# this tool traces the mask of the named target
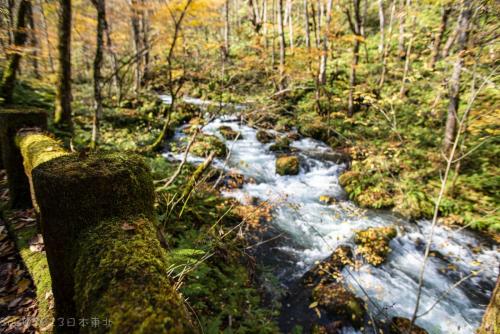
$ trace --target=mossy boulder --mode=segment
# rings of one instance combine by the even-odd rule
[[[363,323],[366,311],[362,300],[358,298],[341,283],[339,282],[322,282],[313,289],[313,300],[320,307],[328,312],[341,317],[356,325],[360,325]]]
[[[238,140],[243,139],[243,138],[240,132],[238,131],[233,130],[231,127],[227,126],[220,126],[218,130],[223,137],[227,140]]]
[[[268,131],[264,130],[260,129],[262,130],[258,130],[256,134],[256,138],[259,142],[264,143],[269,143],[275,139],[275,135]]]
[[[397,231],[395,227],[389,226],[391,227],[376,227],[370,228],[356,232],[354,241],[358,246],[356,251],[362,255],[366,261],[375,266],[382,264],[390,251],[389,243],[393,238],[397,236]]]
[[[191,134],[195,132],[194,131],[202,128],[206,123],[206,122],[203,118],[199,117],[194,117],[189,120],[187,125],[183,130],[183,132],[187,134]]]
[[[393,317],[392,320],[392,324],[390,325],[389,332],[391,334],[398,334],[402,333],[409,334],[428,334],[428,332],[422,328],[414,324],[413,323],[411,332],[408,332],[411,321],[409,319],[400,317]]]
[[[328,137],[328,128],[325,121],[320,117],[316,117],[312,119],[301,120],[298,126],[298,130],[301,135],[306,137],[310,137],[317,140],[327,141]]]
[[[20,150],[16,143],[16,136],[18,131],[23,128],[37,128],[43,130],[47,128],[47,113],[43,110],[30,107],[17,107],[13,108],[4,108],[0,109],[0,140],[2,148],[2,154],[3,164],[7,172],[10,197],[10,206],[15,209],[31,207],[32,203],[30,193],[30,188],[29,181],[24,171],[23,165],[23,161]]]
[[[276,161],[276,172],[280,175],[296,175],[298,174],[300,169],[300,164],[299,159],[297,156],[291,155],[293,156],[286,156],[278,157]]]
[[[192,146],[190,152],[195,155],[201,157],[207,157],[212,151],[215,152],[215,156],[221,158],[225,157],[227,153],[227,149],[224,143],[220,139],[215,136],[206,134],[199,134]]]
[[[193,331],[189,317],[180,297],[169,282],[165,253],[156,236],[154,205],[154,187],[149,169],[141,157],[116,153],[100,153],[82,157],[74,154],[58,157],[38,165],[32,172],[33,182],[38,204],[40,208],[43,237],[51,276],[56,309],[56,318],[87,318],[96,317],[111,320],[110,327],[102,326],[97,329],[90,327],[80,328],[80,332],[119,333],[183,333]],[[58,327],[55,331],[70,332],[77,330],[69,327]]]
[[[272,151],[277,152],[286,152],[290,150],[290,140],[286,137],[281,137],[276,140],[275,144],[272,145],[268,148]]]
[[[321,281],[329,280],[327,281],[331,282],[335,282],[340,277],[342,269],[347,265],[354,265],[353,258],[352,259],[353,254],[352,249],[348,246],[342,245],[337,247],[333,253],[328,257],[316,265],[311,269],[303,276],[302,280],[304,284],[309,286],[313,285],[317,285]]]

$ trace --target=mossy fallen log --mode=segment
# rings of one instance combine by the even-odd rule
[[[52,282],[56,313],[55,331],[61,333],[188,333],[195,332],[181,297],[174,289],[169,279],[165,251],[161,246],[156,235],[153,185],[149,169],[140,157],[114,153],[103,153],[82,157],[75,154],[66,154],[56,149],[48,150],[54,143],[38,134],[24,136],[19,142],[26,161],[26,169],[32,168],[32,180],[41,216],[41,226]]]
[[[28,107],[17,107],[15,108],[4,108],[0,109],[0,140],[2,148],[2,152],[3,164],[7,172],[10,198],[10,206],[15,209],[21,209],[31,207],[31,202],[29,182],[27,177],[23,169],[23,160],[19,149],[15,142],[16,134],[21,128],[32,128],[47,129],[47,115],[45,111],[39,109]]]

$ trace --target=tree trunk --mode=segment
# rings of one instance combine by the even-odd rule
[[[407,10],[410,4],[410,0],[406,0],[406,4],[405,5],[405,0],[400,0],[399,24],[399,29],[398,50],[398,54],[400,58],[401,59],[405,59],[406,54],[405,37],[406,24],[407,14]]]
[[[58,75],[56,95],[54,123],[59,126],[68,130],[72,130],[72,116],[71,103],[72,99],[71,86],[71,27],[72,17],[71,0],[59,0],[59,15],[58,28],[59,34],[58,55],[59,61],[57,75]]]
[[[49,38],[48,31],[48,27],[44,9],[43,10],[43,5],[41,1],[37,0],[37,5],[40,11],[42,30],[43,28],[43,33],[45,41],[47,48],[48,59],[50,71],[53,73],[55,70],[54,63],[52,55],[52,47]]]
[[[30,3],[27,14],[27,18],[29,23],[30,29],[30,43],[33,50],[32,51],[32,57],[33,73],[35,77],[35,78],[39,79],[40,77],[38,58],[38,50],[39,48],[38,41],[36,33],[35,21],[34,20],[33,9],[31,3]]]
[[[279,43],[280,48],[279,59],[279,83],[278,85],[280,90],[284,90],[286,86],[285,81],[285,46],[286,48],[284,31],[283,16],[283,0],[277,0],[277,5],[278,3],[277,10],[278,27]]]
[[[305,43],[307,48],[310,49],[311,45],[310,40],[310,30],[309,23],[308,4],[308,0],[304,0],[304,8],[305,34]]]
[[[122,89],[121,88],[121,82],[119,78],[119,74],[118,61],[117,56],[113,48],[113,44],[112,42],[110,30],[107,20],[105,22],[105,28],[104,26],[107,42],[107,48],[109,52],[111,55],[111,63],[113,74],[112,73],[113,81],[113,85],[115,89],[118,94],[118,105],[121,101],[121,97],[122,99],[121,93]]]
[[[139,14],[137,8],[137,0],[128,0],[131,8],[131,22],[133,42],[134,54],[138,56],[135,64],[134,73],[134,78],[133,91],[137,94],[141,87],[141,79],[142,75],[141,71],[142,65],[142,58],[140,54],[142,46],[141,39]]]
[[[469,31],[470,19],[472,14],[471,5],[471,0],[463,0],[463,8],[460,15],[459,21],[458,46],[457,58],[454,65],[453,72],[449,82],[449,101],[447,118],[446,122],[443,148],[444,152],[448,152],[454,140],[456,130],[457,116],[460,99],[460,78],[469,36]]]
[[[17,73],[22,55],[20,51],[24,46],[27,40],[26,25],[26,17],[31,8],[31,4],[29,0],[21,0],[17,15],[17,24],[13,39],[14,43],[13,48],[17,52],[12,52],[8,58],[8,62],[4,70],[1,86],[1,93],[5,104],[11,104],[15,85]]]
[[[288,23],[289,39],[290,49],[293,54],[294,45],[293,22],[292,10],[293,10],[292,4],[292,0],[287,0],[287,9],[288,7],[287,13],[288,11],[287,18]]]
[[[403,74],[402,83],[400,89],[400,98],[403,98],[406,94],[407,92],[406,85],[408,74],[410,70],[410,61],[411,53],[415,35],[412,32],[412,35],[408,44],[406,52],[404,69]],[[415,24],[414,25],[413,23],[413,28],[415,28]],[[415,23],[415,16],[414,18],[414,23]]]
[[[331,19],[331,13],[333,1],[332,0],[328,0],[327,7],[326,19],[322,43],[322,51],[320,59],[320,64],[318,77],[318,81],[320,85],[324,85],[326,82],[327,57],[328,53],[328,37]]]
[[[150,52],[149,39],[149,11],[146,9],[141,9],[141,32],[143,53],[142,60],[142,66],[141,87],[146,87],[149,79]],[[141,4],[144,8],[144,0],[142,0]]]
[[[382,64],[381,75],[380,77],[378,87],[380,91],[382,89],[385,82],[385,78],[387,70],[387,60],[391,47],[391,43],[393,28],[393,23],[395,11],[395,0],[392,0],[391,9],[390,19],[389,24],[389,29],[387,38],[387,42],[384,42],[384,51],[382,57]]]
[[[440,49],[442,42],[443,37],[446,30],[448,19],[451,12],[451,6],[447,6],[442,8],[441,23],[438,31],[434,39],[433,48],[431,56],[431,58],[429,66],[431,70],[434,70],[436,62],[439,60],[440,50]]]
[[[102,77],[101,70],[103,62],[103,56],[104,32],[106,24],[106,19],[105,4],[104,0],[91,0],[96,9],[97,13],[97,24],[96,45],[96,49],[93,68],[94,90],[94,108],[93,123],[91,144],[91,148],[96,149],[99,141],[99,123],[102,116]]]
[[[385,24],[384,5],[383,0],[378,0],[378,12],[379,16],[380,36],[380,40],[379,44],[378,49],[381,59],[383,58],[384,49],[385,37]]]
[[[356,68],[358,64],[359,60],[359,53],[361,34],[361,27],[362,19],[360,11],[360,4],[361,0],[352,0],[353,8],[353,12],[352,16],[349,9],[346,12],[351,30],[354,35],[353,55],[350,74],[349,85],[348,110],[348,116],[351,117],[354,113],[355,109],[354,100],[354,92],[356,84]]]
[[[225,0],[224,7],[224,17],[225,21],[224,30],[224,55],[225,59],[229,58],[230,54],[230,32],[229,11],[229,0]]]

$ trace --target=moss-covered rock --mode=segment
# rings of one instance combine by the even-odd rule
[[[320,203],[327,205],[333,204],[337,202],[337,200],[333,197],[326,195],[321,195],[319,198]]]
[[[223,137],[227,140],[235,140],[235,139],[239,140],[243,139],[243,138],[240,132],[238,131],[233,130],[231,127],[227,126],[220,126],[218,130]]]
[[[310,137],[318,140],[327,141],[328,137],[328,128],[324,120],[320,117],[316,117],[314,118],[301,121],[298,126],[298,130],[301,135],[306,137]]]
[[[299,162],[299,158],[296,156],[281,156],[283,157],[278,157],[276,161],[276,172],[280,175],[297,175],[299,172],[300,163]]]
[[[275,144],[272,145],[268,148],[272,151],[277,152],[285,152],[290,150],[290,140],[286,137],[281,137],[276,140]]]
[[[354,241],[358,245],[357,252],[361,254],[365,259],[368,262],[375,266],[379,265],[384,262],[386,257],[390,251],[389,243],[393,238],[397,236],[397,231],[395,227],[389,226],[391,227],[375,227],[356,232]]]
[[[341,276],[341,272],[345,265],[354,265],[352,257],[352,249],[348,246],[342,245],[337,247],[333,253],[327,258],[322,261],[311,269],[305,274],[302,279],[304,284],[309,285],[309,286],[318,284],[322,280],[327,280],[330,282],[335,282]]]
[[[215,152],[215,156],[221,158],[225,157],[227,153],[227,149],[224,143],[218,138],[216,136],[204,134],[199,134],[196,139],[191,148],[190,152],[195,155],[201,157],[207,157],[212,151]]]
[[[318,306],[335,315],[340,316],[358,325],[362,324],[364,317],[366,311],[362,300],[358,298],[341,283],[339,282],[332,283],[328,282],[322,282],[313,289],[313,299],[317,304]]]
[[[400,317],[396,317],[392,318],[392,323],[389,329],[389,333],[392,334],[398,334],[402,333],[409,334],[427,334],[428,332],[422,328],[414,324],[413,324],[411,332],[408,332],[410,323],[411,321],[408,319]]]
[[[191,323],[181,299],[169,283],[165,255],[156,236],[154,207],[154,189],[149,169],[141,157],[115,153],[95,154],[81,158],[73,154],[59,157],[43,163],[34,168],[32,172],[34,187],[41,213],[41,223],[56,305],[56,317],[71,318],[83,318],[100,317],[101,321],[108,319],[112,323],[110,327],[81,328],[79,332],[134,333],[182,333],[192,331]],[[58,331],[72,330],[70,328],[58,328]]]
[[[23,169],[23,161],[20,150],[16,144],[15,140],[17,132],[23,128],[38,128],[43,130],[47,128],[47,115],[45,111],[30,107],[18,107],[14,108],[4,108],[0,109],[0,140],[2,143],[2,153],[3,163],[7,172],[10,197],[10,204],[12,208],[26,208],[31,206],[31,201],[29,181]]]
[[[268,131],[264,130],[258,130],[256,134],[256,138],[259,142],[264,143],[268,143],[275,139],[275,135]]]

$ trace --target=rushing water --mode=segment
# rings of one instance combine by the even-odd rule
[[[423,259],[424,247],[423,241],[430,232],[430,222],[423,220],[413,224],[385,211],[361,210],[348,200],[338,181],[339,176],[347,166],[314,158],[315,153],[332,151],[329,147],[320,142],[307,138],[292,142],[292,147],[296,148],[301,159],[301,170],[297,176],[280,176],[275,173],[276,155],[268,150],[271,144],[262,144],[256,140],[256,130],[235,120],[219,118],[206,125],[203,132],[215,135],[224,140],[217,130],[223,124],[241,132],[243,138],[234,142],[229,140],[226,144],[231,150],[231,155],[226,165],[223,161],[214,161],[217,167],[235,171],[255,180],[239,189],[226,192],[224,196],[232,197],[244,202],[253,197],[274,203],[273,219],[269,224],[279,239],[266,254],[271,254],[275,261],[262,261],[275,265],[274,272],[285,287],[297,281],[317,261],[324,259],[340,244],[353,244],[353,237],[356,230],[377,226],[396,225],[399,235],[391,241],[390,246],[392,250],[384,264],[378,267],[364,265],[356,271],[343,271],[348,285],[362,298],[366,292],[374,303],[369,306],[372,314],[380,314],[381,308],[387,316],[411,317],[415,303],[418,277]],[[428,263],[425,273],[425,284],[421,301],[421,312],[427,311],[441,295],[443,299],[415,323],[431,333],[473,333],[479,324],[497,278],[500,258],[496,245],[488,245],[467,231],[455,231],[442,226],[437,226],[431,249],[435,254]],[[324,194],[340,200],[330,205],[321,204],[318,198]],[[478,273],[457,287],[451,288],[454,283],[473,272]],[[190,155],[189,161],[197,163],[203,160]],[[165,152],[167,157],[180,158]],[[177,137],[183,136],[179,130]],[[346,332],[356,332],[347,328]]]

